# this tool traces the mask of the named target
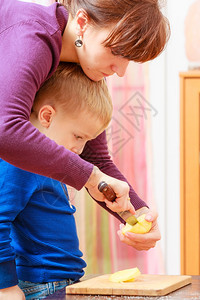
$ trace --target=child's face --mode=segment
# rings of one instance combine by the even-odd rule
[[[85,111],[73,115],[71,114],[66,114],[58,110],[52,117],[51,123],[49,125],[45,130],[41,130],[43,133],[58,144],[63,146],[67,149],[77,154],[81,154],[85,145],[87,141],[93,139],[98,135],[104,130],[101,120]]]

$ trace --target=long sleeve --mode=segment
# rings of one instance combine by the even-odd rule
[[[49,7],[44,7],[23,2],[10,0],[2,0],[0,8],[0,59],[1,57],[0,75],[0,157],[6,161],[22,169],[52,178],[63,182],[74,187],[78,190],[82,188],[87,181],[93,169],[93,165],[83,160],[77,155],[57,144],[35,129],[29,121],[30,113],[36,92],[45,79],[51,75],[58,65],[61,47],[61,31],[56,18],[58,14],[56,4]],[[59,15],[65,14],[62,10]],[[24,11],[24,15],[20,14]],[[80,170],[84,170],[83,174]]]
[[[83,152],[81,155],[81,157],[93,164],[97,166],[101,171],[108,175],[126,182],[129,184],[130,188],[130,192],[129,194],[131,199],[131,203],[132,203],[136,210],[142,207],[147,206],[145,202],[142,200],[140,198],[135,192],[132,187],[113,162],[110,157],[107,145],[106,137],[106,133],[105,131],[95,139],[88,142],[85,147]],[[116,217],[121,221],[123,220],[115,213],[109,210],[106,206],[104,202],[101,202],[97,201],[99,205],[100,205]]]
[[[16,285],[18,281],[15,262],[15,252],[11,244],[11,225],[14,220],[18,214],[26,205],[33,191],[32,192],[31,177],[35,175],[30,173],[28,188],[24,188],[26,187],[28,178],[22,175],[26,173],[24,171],[19,169],[19,173],[21,173],[21,176],[15,176],[15,173],[13,173],[14,168],[13,166],[9,167],[7,163],[0,159],[0,187],[1,191],[0,200],[0,289]],[[9,179],[12,178],[12,180]]]

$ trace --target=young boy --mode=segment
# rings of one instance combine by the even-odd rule
[[[24,293],[27,299],[41,299],[54,292],[78,280],[83,276],[86,264],[83,260],[79,245],[74,217],[75,208],[70,202],[66,186],[55,180],[19,169],[0,159],[0,289],[0,299],[24,299]],[[72,151],[76,155],[81,153],[87,141],[93,139],[105,129],[111,120],[112,110],[112,104],[107,87],[104,81],[95,82],[86,77],[81,68],[77,64],[61,63],[56,72],[40,89],[36,96],[30,117],[31,122],[35,128],[58,144]]]

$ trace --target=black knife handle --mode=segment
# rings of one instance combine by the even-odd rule
[[[114,191],[111,186],[110,186],[105,182],[103,181],[99,183],[98,187],[99,191],[103,193],[107,200],[112,201],[110,202],[114,202],[116,198],[116,195]]]

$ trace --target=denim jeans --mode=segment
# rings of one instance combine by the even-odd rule
[[[75,282],[74,281],[70,279],[65,279],[67,280],[53,282],[45,283],[34,283],[27,281],[21,281],[20,279],[18,285],[24,293],[26,297],[27,300],[37,300],[44,299],[48,296],[53,294],[57,291],[65,288],[66,286],[71,284]]]

